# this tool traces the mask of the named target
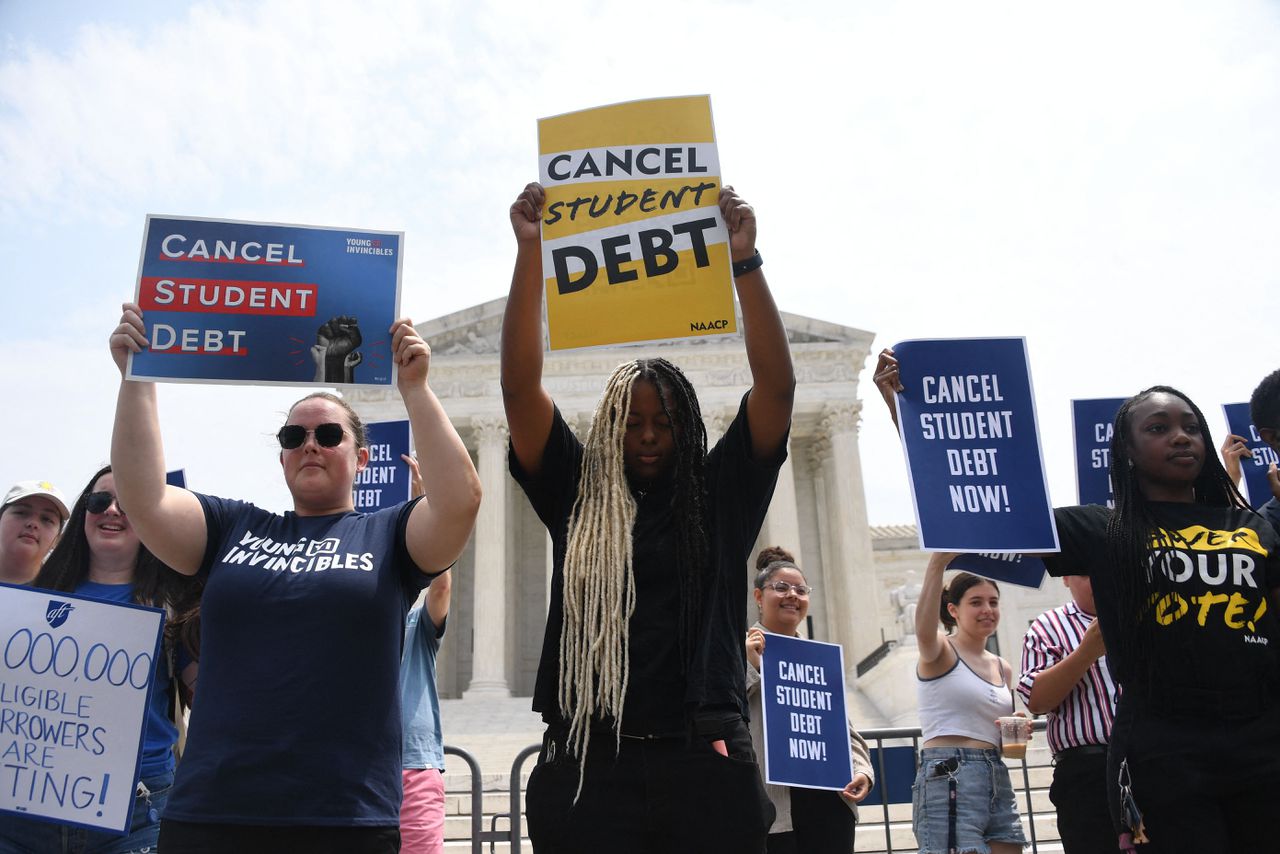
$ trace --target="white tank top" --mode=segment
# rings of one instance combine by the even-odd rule
[[[918,704],[923,743],[940,736],[960,736],[1000,745],[999,729],[995,721],[998,717],[1011,715],[1013,711],[1012,691],[1004,684],[992,684],[973,671],[948,641],[957,660],[951,669],[940,676],[927,679],[920,677],[917,669]],[[1000,663],[1000,674],[1004,677],[1004,663]]]

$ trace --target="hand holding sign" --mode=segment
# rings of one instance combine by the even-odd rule
[[[398,367],[398,387],[402,395],[407,391],[424,387],[427,382],[430,359],[430,348],[417,332],[410,318],[400,318],[391,326],[393,360]]]
[[[732,258],[735,262],[747,259],[754,255],[757,228],[754,209],[741,198],[731,186],[726,186],[721,189],[718,201],[721,212],[730,234],[730,247]]]
[[[119,325],[113,331],[109,338],[111,354],[123,378],[126,374],[129,356],[133,353],[141,352],[143,348],[150,345],[145,333],[141,310],[135,302],[122,303],[122,313]]]

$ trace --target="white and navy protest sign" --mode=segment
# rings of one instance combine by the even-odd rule
[[[845,703],[842,648],[838,645],[767,633],[761,667],[762,722],[764,735],[766,780],[771,784],[841,790],[852,780],[852,759]]]
[[[186,489],[186,480],[185,469],[178,469],[166,472],[166,484],[171,486]]]
[[[1274,450],[1262,440],[1255,426],[1252,422],[1249,404],[1245,403],[1223,404],[1224,412],[1230,432],[1245,439],[1253,458],[1242,456],[1239,460],[1249,503],[1256,509],[1270,500],[1273,495],[1268,479],[1268,468],[1273,463],[1280,463],[1280,458]]]
[[[102,830],[121,832],[128,830],[133,808],[146,710],[160,648],[163,612],[158,609],[108,603],[63,593],[0,584],[0,651],[5,666],[0,674],[0,811]]]
[[[1125,398],[1100,398],[1072,400],[1072,419],[1076,464],[1077,498],[1079,504],[1093,504],[1114,507],[1114,495],[1109,475],[1110,457],[1110,446],[1113,434],[1115,417]]]
[[[909,340],[894,347],[904,390],[897,395],[899,421],[920,534],[921,547],[927,551],[1006,553],[1056,552],[1059,547],[1044,471],[1025,339],[1019,338]]]
[[[408,464],[402,460],[401,455],[410,453],[410,426],[407,420],[371,423],[367,425],[369,441],[369,461],[365,469],[357,473],[353,490],[355,509],[362,512],[370,512],[407,501],[410,497],[411,482]]]
[[[949,569],[966,571],[992,580],[1010,583],[1025,587],[1036,589],[1040,587],[1047,572],[1046,567],[1042,559],[1032,554],[1000,553],[964,553],[956,556],[949,565]]]
[[[148,348],[130,358],[128,377],[136,379],[187,382],[317,385],[353,384],[386,386],[393,383],[393,363],[389,330],[398,315],[403,235],[390,232],[205,219],[147,216],[135,299],[143,311]]]

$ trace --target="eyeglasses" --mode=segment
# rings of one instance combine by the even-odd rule
[[[322,447],[329,448],[338,446],[342,441],[344,434],[343,427],[337,423],[324,423],[311,430],[299,425],[286,425],[278,431],[277,438],[282,449],[296,449],[304,443],[308,434],[314,434],[316,443]]]
[[[85,503],[85,507],[88,512],[97,515],[106,512],[113,502],[116,504],[117,511],[122,515],[126,515],[117,498],[114,494],[106,491],[97,491],[89,494],[86,498]]]
[[[776,581],[764,585],[770,589],[781,595],[785,595],[789,591],[794,592],[796,596],[804,598],[808,596],[815,589],[811,586],[802,584],[792,584],[782,581]]]

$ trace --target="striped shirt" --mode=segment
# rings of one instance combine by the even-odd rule
[[[1088,745],[1106,745],[1114,718],[1117,688],[1106,665],[1106,656],[1093,663],[1083,677],[1060,704],[1048,713],[1047,737],[1052,751],[1056,754],[1066,749]],[[1032,685],[1040,672],[1060,662],[1081,644],[1085,631],[1096,617],[1085,612],[1074,602],[1042,613],[1032,622],[1024,638],[1021,665],[1022,674],[1017,685],[1017,691],[1026,703],[1030,702]]]

